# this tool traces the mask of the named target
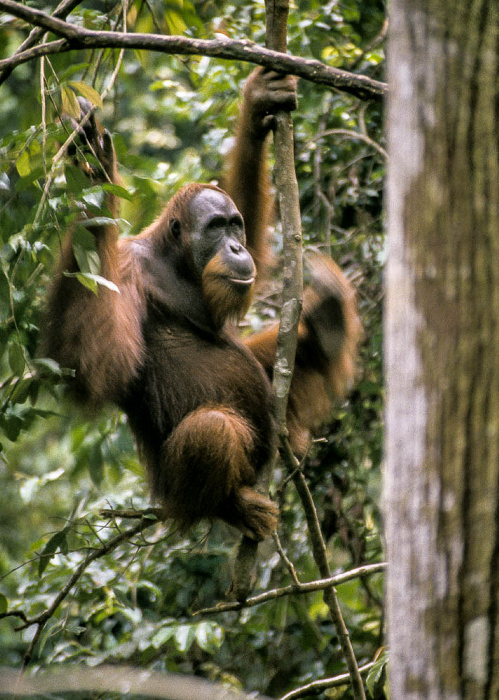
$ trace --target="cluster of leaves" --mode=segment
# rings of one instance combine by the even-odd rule
[[[56,157],[71,128],[60,116],[76,111],[76,96],[82,95],[98,106],[100,95],[119,59],[117,51],[78,52],[47,58],[42,74],[38,62],[21,65],[0,87],[0,577],[0,615],[17,612],[32,621],[49,608],[72,575],[93,552],[104,551],[90,563],[46,623],[30,653],[31,663],[41,668],[76,660],[89,664],[124,661],[146,667],[192,673],[275,696],[317,678],[335,676],[345,670],[337,636],[320,593],[289,597],[237,613],[192,617],[192,612],[225,599],[235,535],[219,524],[194,530],[187,539],[155,522],[104,554],[106,545],[135,522],[102,511],[147,507],[147,492],[125,419],[113,410],[91,418],[73,414],[63,392],[64,369],[37,355],[44,294],[65,229],[74,224],[83,203],[98,210],[103,189],[91,187],[69,160]],[[356,282],[365,330],[359,380],[352,395],[311,453],[306,468],[335,572],[380,559],[379,489],[382,418],[381,354],[382,184],[384,165],[380,107],[300,82],[300,107],[295,118],[296,159],[306,244],[330,250]],[[185,182],[218,179],[231,143],[240,86],[251,67],[202,57],[189,59],[125,52],[111,97],[104,101],[99,117],[113,133],[126,187],[115,191],[122,199],[120,226],[125,234],[134,234],[150,222],[167,198]],[[290,52],[382,78],[383,48],[372,41],[382,29],[385,11],[381,0],[311,1],[305,15],[295,9],[288,24]],[[130,2],[128,29],[214,38],[217,32],[264,43],[264,2]],[[383,643],[381,576],[342,584],[338,591],[359,664],[371,661]],[[317,575],[298,498],[283,474],[276,474],[276,488],[282,509],[280,539],[301,580],[313,580]],[[16,615],[0,618],[3,664],[22,666],[37,628]],[[86,27],[105,30],[121,26],[121,5],[85,2],[71,14]],[[290,582],[288,570],[272,543],[263,546],[257,588],[283,586]],[[9,16],[0,14],[0,59],[9,56],[26,36],[26,26]],[[77,248],[84,282],[95,289],[101,282],[92,247],[82,234]],[[277,316],[277,297],[263,299],[248,321],[255,329]],[[368,683],[373,697],[384,697],[381,665]],[[351,698],[347,685],[327,691],[327,697]]]

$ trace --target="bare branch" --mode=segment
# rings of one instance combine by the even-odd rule
[[[387,16],[384,21],[381,29],[378,35],[363,49],[361,54],[356,58],[352,62],[349,66],[349,70],[354,70],[362,61],[368,53],[385,40],[387,36],[389,28],[389,20]]]
[[[228,60],[239,60],[265,66],[343,91],[365,100],[381,101],[387,93],[387,84],[363,76],[327,66],[317,60],[301,58],[265,48],[247,40],[234,40],[227,38],[212,40],[195,39],[179,36],[165,36],[139,33],[131,34],[120,32],[91,30],[77,26],[11,0],[0,0],[0,9],[64,38],[66,43],[52,42],[39,47],[36,54],[33,49],[0,61],[0,70],[13,67],[38,56],[69,51],[74,49],[99,48],[139,49],[156,51],[167,54],[194,55],[201,55]]]
[[[326,689],[348,684],[351,681],[348,672],[335,677],[322,679],[315,681],[294,690],[281,697],[280,700],[295,700],[301,697],[321,692]],[[368,672],[374,665],[374,661],[363,666],[359,667],[359,673],[363,674]]]
[[[0,60],[0,84],[4,82],[6,78],[10,75],[13,69],[19,65],[44,56],[66,52],[72,50],[71,44],[65,39],[60,39],[52,42],[43,43],[35,46],[24,51],[14,53],[13,56],[7,59]]]
[[[9,612],[1,613],[0,615],[0,619],[3,619],[9,617],[17,617],[21,619],[25,622],[27,621],[27,617],[23,611],[7,611]]]
[[[193,615],[210,614],[235,611],[254,606],[289,595],[299,595],[328,589],[340,585],[356,578],[378,573],[386,568],[386,563],[377,563],[359,567],[335,576],[304,583],[293,583],[285,587],[270,590],[247,599],[243,602],[236,602],[220,603],[216,606],[199,610]]]

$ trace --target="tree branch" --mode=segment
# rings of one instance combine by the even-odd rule
[[[121,32],[91,30],[71,24],[33,8],[28,7],[12,0],[0,0],[0,9],[63,38],[66,42],[56,41],[22,52],[0,62],[0,70],[10,69],[20,64],[39,56],[79,49],[92,48],[114,48],[151,50],[166,54],[193,55],[202,55],[227,60],[239,60],[269,67],[277,71],[295,75],[310,81],[343,91],[364,100],[381,101],[387,93],[387,84],[367,77],[327,66],[317,60],[301,58],[277,51],[261,47],[251,41],[226,39],[208,40],[195,39],[179,36],[165,36],[139,33],[133,34]]]
[[[375,563],[377,564],[366,565],[335,576],[304,583],[293,583],[285,587],[269,590],[247,599],[243,602],[235,602],[221,603],[216,606],[198,610],[193,615],[210,614],[237,611],[245,608],[252,607],[283,597],[291,595],[300,595],[323,590],[345,583],[356,578],[378,573],[386,568],[386,563]]]
[[[314,681],[304,686],[295,689],[280,698],[280,700],[295,700],[298,698],[312,694],[317,694],[326,689],[348,684],[350,680],[349,674],[345,673],[335,677],[322,679]],[[359,668],[359,673],[363,674],[366,673],[374,666],[374,661]]]

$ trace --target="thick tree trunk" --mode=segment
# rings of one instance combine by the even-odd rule
[[[391,696],[392,700],[452,699],[497,700],[499,696],[499,100],[499,3],[493,0],[392,0],[389,69],[390,95],[388,117],[390,164],[388,191],[389,254],[386,315],[387,425],[385,501],[389,573],[387,590]]]

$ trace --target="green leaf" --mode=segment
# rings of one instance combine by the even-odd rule
[[[73,251],[81,273],[86,273],[97,274],[100,270],[100,262],[98,254],[96,250],[96,243],[94,235],[83,226],[76,226],[73,235]]]
[[[112,225],[116,223],[115,219],[111,217],[101,216],[97,216],[85,220],[85,227],[96,226],[103,226]]]
[[[13,343],[9,348],[9,364],[10,368],[14,374],[20,378],[23,374],[25,365],[25,361],[24,354],[22,346],[18,343]]]
[[[28,150],[24,150],[16,160],[16,168],[20,177],[27,177],[31,172],[31,167],[30,158]]]
[[[86,274],[97,274],[100,270],[100,262],[98,254],[95,250],[89,250],[73,243],[73,251],[81,273]]]
[[[45,646],[51,637],[53,637],[62,626],[62,622],[59,620],[54,620],[54,619],[45,626],[38,643],[38,653],[42,654]]]
[[[6,596],[4,594],[0,593],[0,614],[3,614],[7,612],[8,608],[8,600]]]
[[[383,682],[383,673],[388,662],[388,656],[386,652],[383,652],[369,671],[366,681],[367,688],[372,698],[375,698],[379,696],[379,692],[380,687]]]
[[[183,653],[187,652],[190,648],[195,639],[195,627],[192,625],[181,625],[175,630],[174,637],[175,645],[178,651]]]
[[[92,280],[88,274],[89,273],[70,273],[66,272],[63,274],[67,277],[72,277],[77,279],[82,285],[88,289],[93,293],[97,295],[98,293],[98,286],[95,280]]]
[[[59,548],[62,553],[67,553],[68,550],[67,537],[68,528],[66,527],[52,536],[46,544],[43,550],[39,561],[38,572],[39,576],[41,576],[52,558]]]
[[[121,293],[117,285],[111,281],[99,275],[88,275],[88,277],[96,281],[100,285],[105,287],[119,294]]]
[[[103,103],[100,94],[91,86],[83,82],[79,81],[70,81],[70,85],[76,90],[84,97],[90,101],[95,107],[103,108]]]
[[[88,451],[86,464],[92,481],[97,487],[101,485],[104,477],[103,462],[102,452],[100,443],[95,443]]]
[[[89,67],[89,63],[85,62],[74,64],[70,66],[59,75],[59,81],[62,82],[66,81],[70,76],[74,74],[85,70]]]
[[[11,396],[10,399],[13,403],[22,404],[26,401],[30,393],[31,386],[33,383],[31,379],[20,379],[16,384]]]
[[[208,653],[213,654],[220,648],[224,640],[224,633],[222,628],[218,625],[212,622],[204,622],[196,627],[195,636],[196,641],[200,648]]]
[[[0,427],[4,432],[8,439],[12,442],[16,442],[24,426],[24,421],[20,416],[13,414],[9,414],[0,414]]]
[[[66,183],[68,188],[71,193],[76,194],[80,193],[84,189],[88,186],[88,180],[86,176],[79,168],[72,166],[67,165],[65,169],[65,173]]]
[[[34,366],[38,368],[39,371],[50,375],[61,376],[62,372],[61,368],[58,363],[54,360],[50,358],[37,358],[32,361]]]
[[[131,201],[133,200],[133,195],[124,187],[115,184],[109,183],[104,183],[102,186],[103,190],[119,197],[126,200]]]
[[[8,319],[12,314],[10,295],[10,287],[9,282],[4,272],[0,268],[0,321],[4,321]]]
[[[176,631],[175,627],[171,626],[167,626],[169,627],[164,627],[154,634],[151,640],[151,644],[153,648],[158,649],[169,640],[173,637]]]
[[[91,251],[95,251],[96,247],[95,236],[80,222],[74,229],[72,239],[74,244],[78,245],[80,248]]]
[[[121,293],[117,285],[111,281],[99,275],[90,273],[69,273],[65,272],[64,275],[68,277],[74,277],[83,285],[94,293],[98,295],[98,286],[101,285],[119,294]]]
[[[90,207],[100,210],[104,203],[104,193],[102,185],[92,188],[88,188],[82,196],[83,201]],[[95,163],[93,164],[98,164],[90,153],[87,157],[89,161]]]
[[[76,96],[72,89],[65,86],[61,87],[62,109],[64,113],[73,118],[77,120],[80,118],[81,109]]]

